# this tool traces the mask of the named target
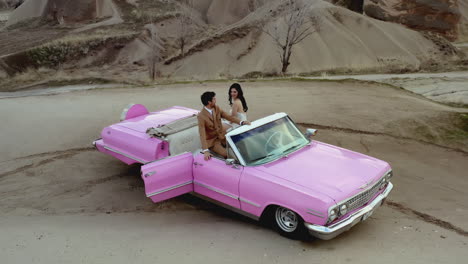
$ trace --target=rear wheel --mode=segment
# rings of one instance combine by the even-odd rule
[[[288,208],[277,206],[274,212],[272,221],[276,230],[283,236],[293,239],[304,239],[308,237],[308,233],[303,220],[298,214]]]

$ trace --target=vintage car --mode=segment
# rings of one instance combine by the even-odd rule
[[[252,122],[251,125],[239,127],[226,134],[228,155],[228,160],[215,155],[211,160],[206,161],[201,151],[197,121],[197,110],[177,106],[151,113],[142,105],[129,105],[123,112],[120,122],[104,128],[99,139],[92,143],[99,151],[111,155],[127,164],[142,163],[141,176],[144,182],[146,195],[155,203],[187,193],[200,197],[255,219],[270,221],[279,233],[290,238],[301,238],[309,234],[321,239],[330,239],[349,229],[356,224],[367,219],[384,201],[394,186],[391,184],[392,170],[387,162],[335,146],[309,139],[314,130],[308,129],[305,136],[286,113],[277,113]]]

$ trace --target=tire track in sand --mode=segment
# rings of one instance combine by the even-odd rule
[[[29,164],[18,168],[14,170],[6,172],[0,174],[0,179],[9,176],[25,171],[29,169],[36,168],[47,164],[53,162],[57,160],[69,158],[82,152],[94,150],[91,146],[87,148],[79,148],[66,150],[49,152],[39,153],[17,158],[10,160],[1,162],[1,163],[18,160],[25,159],[35,158],[45,156],[50,156],[55,155],[54,157],[48,158],[40,161],[36,163]]]
[[[407,215],[414,216],[423,221],[438,226],[447,230],[455,232],[460,235],[467,237],[468,235],[468,231],[466,231],[461,228],[454,225],[449,222],[442,220],[428,214],[420,212],[411,208],[407,207],[403,204],[388,200],[384,203],[386,204],[390,207],[398,211]]]
[[[34,154],[9,160],[10,161],[40,157],[46,155],[57,155],[54,157],[42,160],[34,164],[26,165],[11,171],[0,174],[0,179],[29,169],[39,167],[57,160],[68,158],[85,151],[90,151],[95,149],[91,147],[85,148],[78,148],[60,151],[56,151]],[[440,227],[466,237],[468,236],[468,232],[459,227],[456,226],[449,222],[437,218],[428,214],[415,210],[404,205],[387,199],[386,204],[390,207],[398,211],[407,215],[414,216],[423,221]],[[429,142],[412,138],[392,135],[387,133],[366,131],[348,128],[344,128],[308,123],[299,123],[297,124],[306,127],[313,127],[321,129],[357,134],[385,136],[401,140],[407,140],[429,145],[460,153],[464,155],[468,155],[466,151]],[[82,189],[87,189],[97,185],[121,178],[129,172],[119,174],[110,176],[100,179],[89,181],[82,186],[64,191],[64,193],[76,191]]]

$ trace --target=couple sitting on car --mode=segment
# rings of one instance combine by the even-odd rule
[[[201,99],[204,107],[198,115],[198,122],[201,145],[202,145],[205,160],[209,160],[212,156],[210,152],[211,151],[227,159],[226,142],[225,134],[227,130],[234,128],[240,125],[250,125],[250,122],[246,120],[246,115],[247,107],[239,84],[235,83],[229,88],[229,101],[232,107],[231,114],[225,113],[220,107],[216,105],[216,94],[213,92],[206,92],[202,94]],[[223,126],[222,118],[227,120]]]

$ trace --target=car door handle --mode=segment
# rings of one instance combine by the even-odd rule
[[[145,178],[149,177],[155,174],[156,172],[157,171],[152,171],[150,172],[149,172],[145,174],[144,175]]]
[[[194,162],[193,164],[196,166],[203,166],[203,164],[202,163]]]

